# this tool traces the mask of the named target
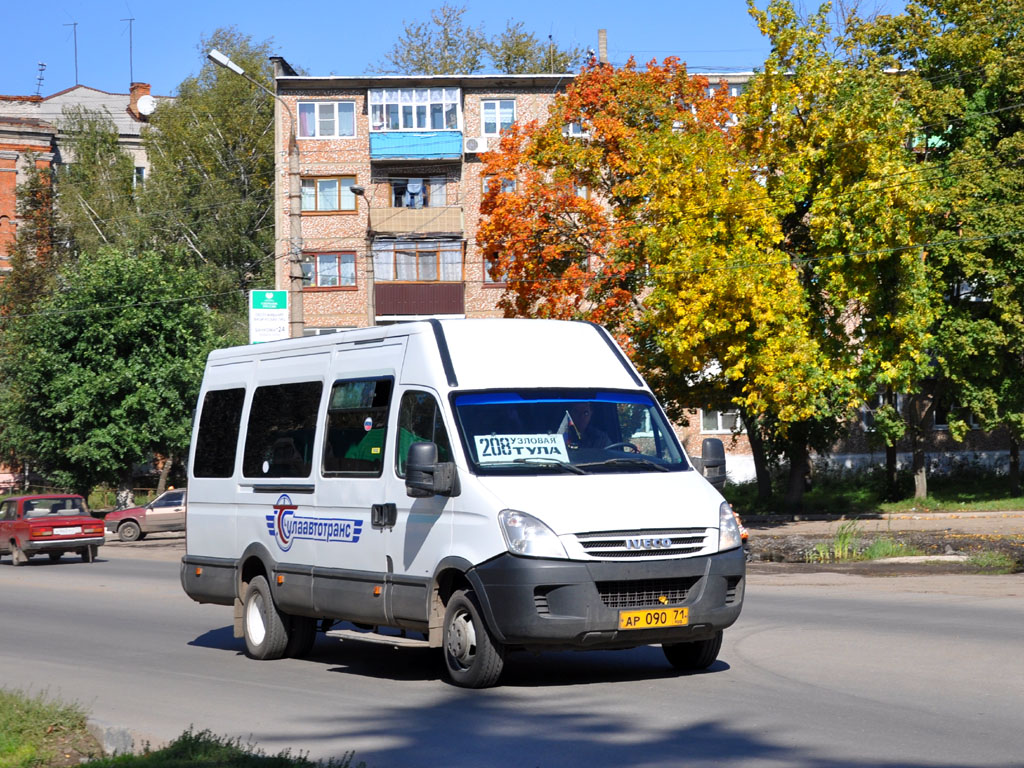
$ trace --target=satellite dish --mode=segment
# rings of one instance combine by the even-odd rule
[[[146,116],[150,115],[155,111],[157,104],[156,99],[152,96],[147,94],[140,97],[137,103],[137,108],[140,114]]]

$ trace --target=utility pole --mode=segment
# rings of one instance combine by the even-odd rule
[[[79,78],[77,54],[77,28],[78,22],[73,22],[62,25],[65,26],[70,26],[73,28],[74,48],[75,78],[76,87],[79,83]]]

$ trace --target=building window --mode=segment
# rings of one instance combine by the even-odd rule
[[[701,429],[702,433],[727,433],[731,434],[740,431],[743,427],[739,412],[738,410],[733,410],[723,411],[702,409]]]
[[[482,100],[481,108],[482,136],[499,136],[503,130],[508,129],[515,121],[515,100]]]
[[[145,181],[146,171],[145,167],[139,166],[134,166],[133,187],[135,188],[139,188],[143,187]]]
[[[515,192],[516,188],[516,179],[500,179],[496,176],[491,175],[482,177],[481,185],[482,187],[482,192],[486,194],[492,187],[500,182],[500,192],[510,194]]]
[[[446,177],[432,177],[430,178],[394,178],[390,179],[391,191],[391,206],[397,208],[445,207],[447,203],[446,194]]]
[[[373,243],[374,279],[380,282],[461,282],[463,278],[463,241],[424,241],[386,241]]]
[[[339,102],[298,102],[299,124],[299,138],[324,138],[355,137],[355,103],[351,101]]]
[[[304,287],[356,287],[356,254],[352,252],[331,252],[304,255],[302,265]]]
[[[563,135],[572,138],[589,138],[589,132],[585,130],[581,121],[575,121],[568,124],[563,130]]]
[[[355,177],[322,177],[301,179],[301,211],[306,212],[356,212],[356,198],[351,189],[355,183]]]
[[[461,93],[459,88],[378,88],[369,90],[371,131],[406,131],[459,130],[461,125]]]
[[[508,281],[508,276],[507,271],[494,272],[497,261],[497,257],[486,257],[485,255],[483,264],[484,268],[484,286],[504,286]]]
[[[977,418],[974,413],[968,411],[955,403],[951,406],[947,406],[943,403],[937,402],[933,408],[934,429],[937,431],[948,431],[950,418],[952,416],[958,416],[966,422],[969,429],[974,430],[979,429],[980,425]]]

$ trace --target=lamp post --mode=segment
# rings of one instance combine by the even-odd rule
[[[375,279],[373,267],[373,255],[372,248],[368,247],[367,264],[367,299],[368,319],[371,326],[376,325],[375,291]],[[366,191],[363,186],[354,185],[349,188],[355,196],[363,198],[367,205],[367,214],[369,217],[369,202],[366,196]]]
[[[207,57],[216,64],[238,74],[273,97],[287,112],[290,124],[287,149],[289,181],[289,246],[288,253],[289,333],[290,337],[302,337],[304,328],[303,293],[304,284],[301,261],[303,243],[301,228],[301,188],[295,118],[291,108],[278,94],[247,74],[242,68],[225,55],[216,49],[211,49]]]

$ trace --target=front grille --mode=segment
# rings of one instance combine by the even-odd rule
[[[656,607],[660,605],[677,605],[685,602],[691,589],[699,582],[701,577],[689,577],[685,578],[650,580],[597,582],[597,587],[602,600],[608,608],[623,609],[645,607]]]
[[[708,529],[698,528],[656,530],[590,532],[576,534],[577,540],[587,556],[596,559],[639,559],[694,555],[705,549]]]

